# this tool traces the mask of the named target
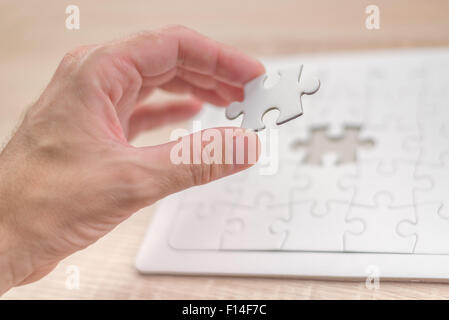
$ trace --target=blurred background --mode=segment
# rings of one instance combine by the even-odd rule
[[[307,53],[364,50],[385,48],[449,46],[449,2],[444,0],[421,1],[399,0],[392,1],[324,0],[305,1],[293,0],[229,0],[223,1],[207,0],[174,0],[156,1],[148,0],[120,1],[2,0],[0,6],[0,142],[6,142],[26,109],[37,99],[51,77],[64,53],[79,45],[102,42],[142,30],[155,28],[169,24],[183,24],[219,41],[235,46],[248,53],[261,57]],[[11,290],[4,298],[220,298],[340,298],[349,293],[354,297],[404,297],[405,288],[418,288],[413,284],[382,285],[382,290],[374,292],[365,291],[364,284],[354,283],[296,280],[199,277],[139,276],[133,266],[136,252],[151,217],[149,209],[134,216],[106,237],[87,249],[65,260],[48,276],[37,283]],[[449,299],[449,292],[439,285],[421,284],[418,290],[405,290],[413,297],[421,298],[445,295]],[[64,24],[67,16],[65,12],[67,5],[77,5],[80,10],[80,30],[68,30]],[[369,30],[365,26],[366,15],[365,10],[368,5],[377,5],[380,10],[380,29]],[[139,138],[141,143],[152,144],[167,140],[169,129],[162,129]],[[80,289],[67,289],[66,282],[71,265],[80,269]]]

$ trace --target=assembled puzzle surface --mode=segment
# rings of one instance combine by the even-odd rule
[[[297,96],[281,101],[265,100],[267,108],[277,104],[280,108],[276,123],[280,124],[301,114],[301,99],[305,107],[302,117],[279,126],[280,142],[279,170],[273,175],[259,175],[261,164],[239,174],[171,196],[160,204],[137,258],[137,267],[141,272],[251,275],[358,278],[367,276],[367,270],[377,269],[381,277],[400,279],[449,279],[449,89],[449,49],[428,49],[314,57],[293,57],[265,62],[271,70],[284,70],[289,66],[304,66],[288,76],[283,71],[271,90],[287,79],[309,79],[306,84],[297,83],[289,87]],[[226,121],[223,109],[209,108],[201,117],[204,126],[240,125],[241,120]],[[258,129],[265,127],[263,115],[257,112],[253,115],[243,114],[243,126]],[[231,119],[245,112],[245,103],[252,105],[258,98],[250,98],[239,104],[231,105],[227,112]],[[353,141],[345,152],[331,147],[344,139]],[[326,144],[316,142],[315,130],[326,133],[321,138]],[[321,88],[313,95],[300,95],[315,92],[318,88],[312,74],[321,80]],[[284,107],[287,100],[297,102],[295,112],[292,107]],[[254,86],[260,86],[265,77],[255,80]],[[357,128],[350,140],[348,128]],[[352,161],[346,157],[354,153]]]

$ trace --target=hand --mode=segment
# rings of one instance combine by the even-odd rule
[[[14,286],[35,281],[50,272],[61,259],[93,243],[135,212],[174,192],[196,185],[205,183],[247,168],[251,164],[175,164],[170,161],[170,151],[175,142],[154,146],[135,148],[128,141],[141,132],[166,123],[191,117],[201,109],[201,99],[222,107],[243,98],[243,84],[264,72],[263,66],[257,61],[184,27],[175,26],[156,31],[141,33],[123,40],[101,45],[80,47],[65,56],[48,86],[38,100],[29,110],[17,131],[0,155],[0,294]],[[170,102],[157,105],[143,105],[142,102],[156,88],[178,93],[189,93],[194,97],[182,102]]]

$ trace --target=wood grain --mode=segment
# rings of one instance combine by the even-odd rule
[[[261,56],[323,51],[342,51],[381,48],[449,45],[449,2],[444,0],[422,1],[389,0],[379,1],[322,0],[306,1],[280,0],[174,1],[167,0],[107,1],[95,2],[86,0],[62,1],[11,0],[0,2],[0,90],[2,94],[0,112],[0,140],[7,140],[27,106],[34,102],[49,80],[63,54],[70,49],[82,44],[96,43],[122,36],[129,33],[173,23],[187,25],[211,37],[238,47],[247,52]],[[379,290],[368,290],[363,282],[322,281],[312,280],[222,277],[150,276],[138,275],[133,266],[135,255],[154,209],[148,208],[136,214],[94,245],[64,260],[50,275],[36,283],[13,289],[4,295],[3,299],[254,299],[430,299],[449,298],[448,284],[381,282]],[[381,9],[381,30],[370,31],[365,28],[365,6],[376,3]],[[65,28],[65,7],[69,4],[78,4],[81,12],[81,30],[70,31]],[[70,290],[65,288],[67,266],[76,265],[81,273],[81,286],[79,290]],[[168,131],[164,129],[141,137],[137,144],[153,144],[166,140]]]

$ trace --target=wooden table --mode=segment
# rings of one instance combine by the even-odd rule
[[[66,51],[81,44],[94,43],[122,36],[132,32],[174,23],[187,25],[205,34],[259,56],[324,51],[335,51],[393,47],[438,46],[449,45],[449,2],[444,0],[424,1],[397,0],[393,1],[325,0],[302,1],[284,0],[232,0],[222,1],[206,0],[174,1],[170,0],[106,1],[96,2],[85,0],[68,1],[6,0],[0,4],[0,86],[1,97],[0,118],[0,138],[6,141],[26,108],[38,97],[54,71],[60,59]],[[71,299],[109,298],[116,299],[204,299],[208,298],[231,299],[293,299],[449,298],[449,284],[381,282],[379,290],[368,290],[363,282],[224,277],[156,276],[140,276],[133,267],[135,255],[150,219],[153,208],[148,208],[135,215],[97,243],[65,260],[49,275],[39,282],[11,290],[2,297],[8,299]],[[65,7],[70,4],[78,4],[81,14],[81,30],[71,31],[65,28]],[[380,6],[380,30],[366,30],[365,25],[365,7],[371,3]],[[73,265],[80,269],[80,289],[66,290],[67,268]],[[142,136],[137,143],[155,144],[167,140],[168,129]]]

